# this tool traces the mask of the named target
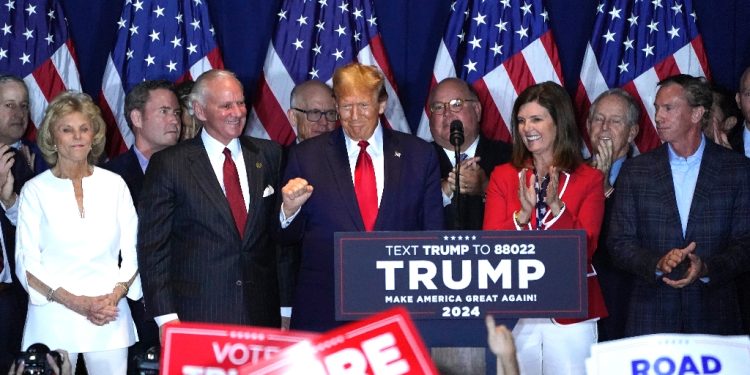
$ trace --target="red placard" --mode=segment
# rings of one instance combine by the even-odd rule
[[[318,337],[303,341],[284,350],[269,360],[241,367],[239,373],[243,375],[252,374],[258,375],[273,374],[306,374],[310,375],[341,374],[371,374],[375,375],[420,374],[438,374],[408,313],[405,308],[396,308],[373,316],[365,320],[349,324],[328,332]]]
[[[184,375],[217,374],[237,374],[237,369],[243,365],[258,362],[269,358],[289,346],[307,339],[315,338],[317,334],[298,331],[283,331],[269,328],[199,323],[178,323],[166,327],[160,363],[161,375],[177,374]]]

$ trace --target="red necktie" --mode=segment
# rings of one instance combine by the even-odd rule
[[[362,140],[358,143],[360,150],[355,169],[355,192],[366,231],[373,231],[378,211],[378,202],[376,182],[374,168],[371,157],[365,150],[370,144],[366,141]]]
[[[226,195],[235,223],[241,238],[242,238],[248,214],[247,211],[247,206],[244,200],[237,170],[229,149],[225,148],[223,151],[225,158],[223,165],[223,176]]]

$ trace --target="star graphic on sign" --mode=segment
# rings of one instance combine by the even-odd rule
[[[668,34],[672,37],[669,39],[674,39],[675,37],[679,37],[679,28],[675,28],[674,24],[671,29],[668,32]]]
[[[315,53],[317,55],[321,54],[321,46],[317,44],[316,44],[314,48],[312,49]],[[316,71],[317,73],[317,70]]]
[[[627,21],[629,22],[631,27],[632,27],[638,24],[638,16],[634,14],[631,14]]]
[[[531,13],[531,7],[532,5],[525,2],[524,1],[524,5],[521,8],[522,11],[524,16]]]
[[[126,59],[129,60],[133,58],[134,52],[132,49],[128,49],[126,53]]]
[[[612,9],[609,13],[613,20],[617,18],[621,18],[620,14],[621,10],[622,9],[617,9],[614,5]]]
[[[173,40],[169,43],[172,43],[173,44],[173,48],[176,48],[181,46],[181,38],[178,38],[176,35]]]
[[[519,34],[519,39],[521,39],[528,36],[527,31],[528,33],[528,28],[524,28],[523,26],[515,33]]]
[[[376,21],[377,18],[375,17],[371,14],[370,18],[367,20],[371,27],[372,27],[377,24]]]
[[[355,8],[353,15],[355,16],[355,20],[359,18],[363,17],[362,14],[362,10]]]
[[[471,239],[474,240],[476,240],[478,238],[474,235],[472,235]]]
[[[634,40],[632,40],[628,37],[626,37],[626,39],[623,43],[625,47],[625,51],[629,50],[627,49],[631,49],[635,48],[633,46]]]
[[[295,46],[295,50],[297,50],[303,48],[303,41],[296,39],[295,42],[291,43]]]
[[[132,36],[138,34],[138,26],[134,25],[133,24],[129,30]]]
[[[27,63],[30,63],[30,55],[24,53],[21,55],[23,56],[18,59],[21,60],[23,66],[24,65]]]
[[[160,33],[155,30],[152,30],[152,33],[148,36],[150,37],[152,42],[155,42],[156,40],[160,40],[159,35]]]
[[[189,55],[194,54],[192,53],[197,53],[197,45],[196,45],[191,42],[187,48],[188,52],[189,50]]]
[[[316,69],[312,68],[314,69],[310,71],[309,74],[311,77],[311,79],[318,78],[318,69]]]
[[[647,57],[650,55],[654,55],[653,50],[654,47],[650,45],[647,43],[645,48],[644,48],[641,50],[645,53],[645,57]]]
[[[451,236],[451,240],[455,240],[456,238],[456,236]]]
[[[155,57],[154,57],[149,54],[148,54],[146,58],[144,60],[147,64],[147,66],[149,66],[156,63],[154,61]]]
[[[12,25],[7,25],[9,24],[5,23],[2,29],[3,33],[3,35],[6,35],[11,33]]]
[[[325,30],[324,26],[325,24],[326,23],[321,20],[316,24],[315,28],[316,27],[319,31],[321,31]]]
[[[141,10],[143,10],[143,2],[139,0],[137,2],[132,5],[134,6],[136,11]]]
[[[604,40],[605,38],[605,43],[612,42],[614,42],[615,38],[614,38],[616,34],[608,30],[606,34],[603,35]]]
[[[189,24],[192,26],[193,26],[194,30],[196,30],[200,28],[200,20],[196,19],[193,19],[195,20]]]
[[[492,50],[494,54],[493,56],[495,56],[499,54],[502,55],[502,51],[501,50],[503,46],[496,43],[494,45],[490,50]]]
[[[463,238],[463,237],[459,235],[457,238],[459,241],[464,239]]]
[[[11,0],[7,0],[9,1],[4,5],[8,8],[8,11],[15,9],[15,1]]]
[[[46,38],[45,39],[48,43],[48,45],[50,45],[54,43],[54,37],[53,35],[48,33]]]
[[[658,22],[652,20],[652,22],[648,25],[646,26],[650,29],[649,33],[651,33],[655,31],[659,31],[658,28]]]
[[[31,15],[36,13],[36,6],[29,4],[27,8],[25,10],[28,14],[28,16],[32,16]]]
[[[33,38],[33,31],[35,30],[31,30],[27,28],[25,32],[23,34],[26,38],[26,40]]]
[[[477,71],[476,66],[477,63],[472,61],[470,58],[468,63],[464,65],[468,70],[467,74],[468,73],[470,73],[473,71]]]
[[[343,59],[343,51],[341,51],[337,48],[333,54],[332,52],[332,56],[335,56],[336,61],[340,60],[338,59]]]
[[[172,71],[176,71],[176,65],[177,63],[170,60],[168,64],[165,65],[165,66],[170,72]]]
[[[126,22],[122,17],[118,20],[117,25],[118,23],[118,29],[121,29],[126,27]]]
[[[486,16],[478,12],[476,17],[473,18],[477,24],[477,26],[482,24],[486,24],[485,20]]]
[[[506,22],[500,21],[499,23],[494,25],[495,26],[499,29],[499,32],[506,31],[508,31],[507,30],[506,26],[508,22]]]
[[[342,14],[349,11],[348,8],[349,4],[346,2],[344,2],[337,8],[341,9]]]
[[[156,14],[156,18],[158,18],[162,16],[164,16],[164,12],[165,8],[161,7],[158,4],[156,8],[156,9],[152,12]]]
[[[305,26],[307,23],[307,17],[304,17],[303,15],[299,15],[301,16],[296,20],[299,24],[301,27],[304,23]]]
[[[339,25],[339,28],[334,31],[340,35],[338,36],[346,35],[346,29],[343,25]]]
[[[7,58],[7,50],[0,47],[0,60]]]
[[[619,67],[620,73],[628,72],[628,65],[630,65],[623,60],[622,60],[621,64],[617,66]]]
[[[472,49],[481,48],[481,39],[478,39],[475,34],[472,40],[468,42],[468,43],[472,45]]]
[[[447,235],[443,237],[443,238],[446,242],[449,238]]]

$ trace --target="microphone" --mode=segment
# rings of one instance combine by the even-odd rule
[[[460,120],[453,120],[450,125],[450,141],[451,145],[458,147],[464,143],[464,134],[463,125]]]

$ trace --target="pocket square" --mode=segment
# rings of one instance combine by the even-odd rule
[[[270,196],[274,194],[274,190],[272,186],[270,185],[269,185],[264,189],[263,194],[263,196],[264,198]]]

